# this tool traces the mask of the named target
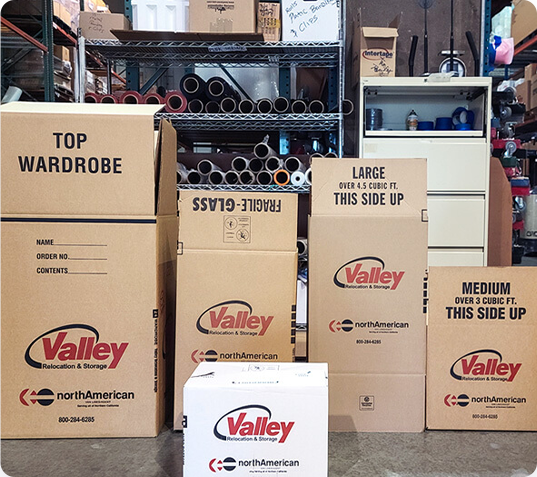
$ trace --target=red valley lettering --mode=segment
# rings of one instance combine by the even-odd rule
[[[211,310],[209,313],[212,328],[233,329],[244,329],[246,328],[255,330],[261,327],[259,334],[259,336],[263,336],[269,327],[275,316],[263,316],[249,315],[249,311],[239,311],[235,314],[226,315],[228,308],[227,306],[222,306],[218,312]]]
[[[505,376],[509,375],[507,381],[512,382],[520,369],[522,363],[501,363],[499,359],[495,358],[490,358],[484,363],[479,361],[478,363],[479,355],[474,355],[469,359],[461,359],[462,371],[464,375],[485,376],[490,376],[494,375]]]
[[[354,267],[354,269],[350,267],[345,267],[346,279],[348,283],[369,284],[375,284],[380,283],[385,284],[389,284],[393,281],[391,288],[391,290],[395,290],[401,281],[405,273],[404,271],[397,272],[383,271],[381,267],[373,267],[368,271],[362,271],[362,263],[357,263]]]
[[[281,437],[278,442],[280,443],[284,443],[295,423],[296,422],[287,422],[289,423],[272,421],[270,423],[268,417],[257,417],[255,423],[251,421],[245,421],[246,416],[246,412],[241,412],[236,420],[232,417],[227,418],[229,433],[234,436],[238,434],[241,436],[262,436],[267,435],[273,437],[281,433]]]

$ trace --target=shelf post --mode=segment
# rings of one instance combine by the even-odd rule
[[[42,19],[43,43],[48,51],[43,53],[44,59],[44,75],[43,79],[44,89],[44,100],[47,102],[54,102],[54,64],[53,41],[53,7],[52,0],[42,0]]]
[[[279,68],[279,96],[282,96],[290,100],[290,75],[290,68]],[[284,131],[280,130],[279,135],[279,154],[290,154],[290,134],[288,131]]]

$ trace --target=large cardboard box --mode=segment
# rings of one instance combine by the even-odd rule
[[[280,41],[281,35],[280,3],[268,2],[259,2],[257,21],[257,29],[258,33],[262,33],[265,41]]]
[[[297,268],[297,194],[200,191],[181,190],[179,205],[179,239],[178,256],[175,388],[174,427],[180,430],[182,423],[182,396],[183,386],[200,361],[237,361],[288,362],[294,359],[296,325],[295,313]]]
[[[312,165],[313,185],[308,241],[309,251],[308,286],[309,290],[308,345],[309,362],[328,362],[330,372],[330,400],[329,427],[334,431],[422,431],[425,423],[425,335],[426,329],[423,291],[427,262],[426,159],[341,159],[336,161],[315,158]]]
[[[117,40],[117,37],[110,30],[130,30],[131,26],[130,22],[123,14],[107,13],[101,13],[84,11],[80,12],[79,21],[79,25],[83,36],[88,39],[106,39]]]
[[[312,41],[333,42],[341,40],[341,2],[338,0],[282,0],[282,41]]]
[[[398,35],[398,28],[400,21],[400,16],[396,17],[387,27],[370,27],[361,25],[361,17],[359,13],[354,20],[352,43],[352,83],[355,87],[359,82],[361,77],[394,77],[396,69],[396,47]]]
[[[11,103],[1,107],[2,133],[1,236],[2,360],[2,438],[44,438],[156,436],[164,421],[164,373],[163,344],[165,324],[174,310],[177,228],[175,178],[176,134],[169,122],[162,122],[155,145],[154,120],[155,106],[91,105],[56,103]]]
[[[248,476],[255,474],[324,477],[328,476],[328,370],[326,364],[287,363],[264,365],[257,363],[201,363],[187,382],[184,389],[185,413],[184,442],[184,477],[195,477],[217,473],[224,470],[239,476]]]
[[[537,355],[535,348],[537,337],[537,297],[535,290],[537,271],[534,267],[488,267],[484,268],[432,267],[429,274],[427,389],[427,428],[434,429],[502,430],[537,430],[537,382],[535,378]]]
[[[532,109],[537,109],[537,64],[531,64],[526,67],[526,70],[529,70],[527,74],[531,73],[531,78],[529,96],[529,108],[527,104],[527,109]]]
[[[257,15],[257,0],[198,0],[190,2],[189,11],[189,32],[218,33],[257,33],[256,21]]]
[[[511,19],[511,35],[516,46],[537,29],[537,9],[534,2],[526,0],[513,0],[514,10],[513,8]]]

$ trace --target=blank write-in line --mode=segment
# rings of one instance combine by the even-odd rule
[[[68,274],[78,274],[95,275],[107,275],[107,272],[68,272]]]
[[[68,260],[81,261],[105,261],[108,259],[106,258],[70,258],[69,256]]]
[[[62,246],[67,247],[71,246],[90,247],[105,247],[108,245],[106,244],[52,244],[55,246]]]

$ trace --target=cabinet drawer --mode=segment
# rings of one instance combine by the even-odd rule
[[[429,238],[428,243],[430,247],[484,247],[485,211],[485,201],[483,196],[428,196]]]
[[[488,186],[489,153],[485,139],[455,139],[457,140],[405,138],[398,139],[394,138],[364,138],[363,143],[363,158],[427,158],[428,178],[428,191],[438,192],[451,191],[455,192],[472,191],[484,192]]]
[[[484,253],[483,249],[429,249],[428,254],[428,263],[429,267],[436,266],[485,266],[484,257]]]

